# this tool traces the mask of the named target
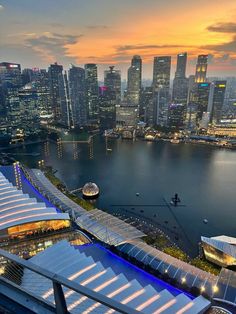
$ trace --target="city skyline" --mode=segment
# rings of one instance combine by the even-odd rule
[[[86,63],[96,63],[100,65],[98,70],[100,79],[104,70],[109,65],[116,65],[122,72],[122,79],[126,78],[126,73],[133,55],[138,54],[143,58],[143,79],[152,78],[152,71],[153,57],[167,55],[172,56],[172,78],[175,70],[177,54],[186,51],[188,55],[187,75],[193,74],[198,54],[210,54],[208,76],[233,76],[236,70],[235,38],[236,30],[235,18],[236,6],[235,1],[227,0],[223,8],[221,1],[210,1],[206,2],[202,0],[196,2],[181,0],[176,3],[149,0],[145,2],[130,0],[124,3],[104,0],[97,2],[67,1],[61,0],[54,4],[44,0],[39,3],[32,3],[28,0],[24,0],[20,3],[14,0],[10,1],[1,0],[0,5],[0,25],[2,30],[1,37],[1,59],[22,64],[22,67],[35,67],[45,68],[51,63],[57,62],[62,64],[67,68],[70,63],[81,66]]]

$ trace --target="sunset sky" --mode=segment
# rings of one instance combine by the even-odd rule
[[[0,0],[0,61],[19,62],[24,67],[38,67],[47,68],[49,64],[56,61],[63,64],[66,70],[70,63],[81,65],[90,62],[99,64],[99,74],[102,79],[102,72],[109,64],[115,64],[122,72],[122,76],[126,79],[126,72],[133,54],[139,54],[143,58],[144,66],[143,78],[152,78],[153,57],[160,55],[173,55],[172,66],[172,73],[175,71],[176,54],[184,51],[188,52],[188,74],[193,74],[197,55],[201,53],[206,53],[210,54],[209,76],[236,75],[236,0],[116,0]]]

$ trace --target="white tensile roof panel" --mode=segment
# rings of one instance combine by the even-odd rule
[[[112,265],[108,265],[104,266],[102,255],[100,261],[94,261],[92,256],[88,256],[79,251],[76,247],[71,246],[65,239],[33,257],[30,261],[34,264],[39,265],[52,272],[66,278],[71,281],[86,287],[100,294],[125,305],[142,313],[152,314],[156,311],[167,313],[176,313],[176,310],[183,310],[193,307],[191,314],[198,314],[209,308],[210,302],[204,298],[198,299],[191,298],[181,292],[176,296],[166,289],[164,285],[157,290],[152,285],[148,284],[144,281],[141,283],[135,278],[128,278],[123,272],[119,273],[114,272]],[[108,308],[103,305],[67,288],[63,288],[68,311],[73,314],[90,313],[108,313]],[[21,284],[22,288],[28,290],[32,293],[43,298],[50,303],[55,304],[53,291],[51,282],[39,275],[25,268]],[[69,250],[70,254],[64,254]],[[54,263],[51,262],[52,256]],[[171,312],[171,308],[175,310]]]
[[[1,230],[23,224],[35,222],[39,221],[58,220],[69,220],[69,215],[64,213],[58,213],[55,208],[51,207],[47,207],[45,203],[40,203],[34,198],[30,198],[28,194],[24,194],[9,182],[0,171],[0,230]]]

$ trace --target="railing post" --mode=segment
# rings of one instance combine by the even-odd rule
[[[61,284],[58,283],[53,281],[54,299],[55,299],[56,313],[59,314],[68,314],[67,307],[65,299],[64,292],[63,292]]]

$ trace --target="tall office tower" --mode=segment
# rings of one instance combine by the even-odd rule
[[[195,79],[195,75],[190,75],[188,78],[188,93],[187,102],[188,104],[193,102],[194,94],[196,87]]]
[[[60,100],[61,114],[60,123],[65,127],[69,129],[70,127],[71,129],[71,108],[70,103],[69,88],[69,84],[66,70],[64,73],[59,74],[59,94]]]
[[[194,102],[196,105],[197,103],[197,123],[199,124],[202,119],[204,113],[208,111],[208,109],[210,98],[211,83],[210,83],[204,82],[206,83],[198,83],[196,88],[196,98]]]
[[[186,106],[182,104],[170,104],[168,110],[168,126],[174,128],[182,128],[184,125],[184,120],[185,116],[184,113],[186,109]]]
[[[95,64],[85,64],[85,74],[86,94],[86,104],[87,116],[90,121],[96,121],[98,118],[99,109],[98,104],[98,84],[97,65]]]
[[[53,121],[53,113],[51,103],[51,97],[49,79],[48,72],[45,70],[41,69],[39,75],[38,75],[36,80],[32,82],[32,83],[35,88],[37,92],[38,104],[38,109],[40,117],[40,123],[43,125],[47,125],[52,123]]]
[[[128,72],[128,80],[127,93],[127,97],[128,105],[135,106],[139,106],[141,87],[141,83],[142,75],[141,70],[142,72],[142,59],[138,56],[134,56],[131,62],[131,67],[129,67]]]
[[[185,78],[186,76],[187,57],[187,53],[185,52],[186,53],[181,53],[177,55],[177,65],[175,74],[175,78]]]
[[[54,116],[54,121],[56,122],[60,122],[62,113],[61,112],[61,94],[64,92],[60,89],[64,90],[63,81],[63,73],[62,75],[63,70],[63,66],[56,63],[55,63],[51,65],[50,66],[48,70],[49,75],[49,79],[51,95],[51,104]]]
[[[105,86],[103,86],[99,88],[99,111],[100,129],[103,130],[111,129],[115,128],[116,124],[116,96],[115,91],[108,90],[110,89]]]
[[[140,120],[145,122],[149,126],[154,126],[154,114],[153,95],[153,91],[152,87],[144,87],[146,88],[142,88],[141,93],[140,101],[139,114]]]
[[[226,87],[226,84],[227,82],[223,80],[224,81],[215,81],[214,84],[213,100],[212,105],[211,116],[210,120],[215,124],[219,123],[222,115],[222,110],[224,103]]]
[[[19,94],[18,92],[19,97],[20,117],[20,123],[18,127],[24,130],[24,136],[27,136],[32,134],[36,134],[39,132],[40,128],[40,117],[38,107],[38,98],[37,91],[33,85],[33,84],[29,83],[19,90]]]
[[[72,127],[75,128],[86,126],[87,122],[86,100],[85,71],[83,68],[74,66],[72,64],[72,66],[69,70],[69,87],[70,95],[72,118]]]
[[[187,107],[188,93],[188,80],[186,77],[187,54],[187,53],[182,53],[177,55],[177,66],[173,83],[172,103],[177,105],[179,106],[170,106],[169,108],[169,112],[170,116],[168,119],[168,123],[174,126],[179,127],[183,125],[185,119]],[[177,116],[175,122],[173,116],[175,112]]]
[[[21,68],[20,64],[6,62],[2,62],[0,65],[0,86],[1,92],[0,99],[1,115],[0,120],[1,126],[5,128],[8,132],[12,133],[12,129],[20,120],[20,116],[18,92],[22,86],[21,73]],[[10,111],[12,114],[11,116]],[[11,111],[10,109],[11,106]]]
[[[116,103],[117,105],[120,104],[121,98],[121,73],[119,70],[115,70],[114,67],[115,66],[110,66],[109,69],[104,72],[104,85],[109,88],[110,91],[114,91],[116,95]]]
[[[135,57],[134,55],[131,61],[131,66],[133,66],[139,69],[140,77],[139,81],[140,85],[140,89],[141,91],[142,81],[142,60],[140,56],[139,55],[135,55]]]
[[[209,55],[199,55],[198,58],[196,66],[195,81],[195,83],[203,83],[207,81],[206,75],[207,75],[208,56]]]
[[[188,81],[186,77],[187,54],[188,53],[181,53],[183,54],[178,54],[177,59],[177,66],[173,83],[173,88],[172,101],[173,103],[186,105],[187,103],[188,89]]]
[[[21,72],[21,68],[20,64],[6,62],[2,62],[1,64],[0,62],[0,81],[1,81],[4,88],[8,88],[8,87],[12,88],[14,87],[18,87],[18,88],[22,86]]]
[[[165,56],[161,57],[154,57],[153,78],[153,82],[152,87],[153,85],[154,109],[154,123],[158,125],[164,126],[167,124],[168,106],[170,99],[170,80],[171,60],[171,56]]]
[[[22,81],[23,85],[25,85],[31,82],[32,80],[33,82],[33,70],[28,68],[24,69],[23,68],[22,75]]]

